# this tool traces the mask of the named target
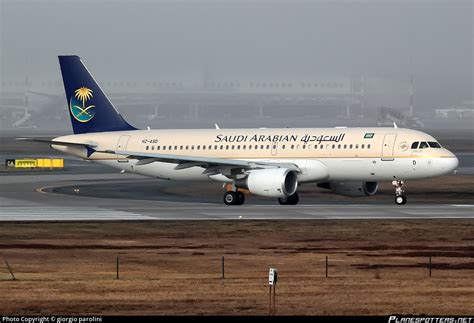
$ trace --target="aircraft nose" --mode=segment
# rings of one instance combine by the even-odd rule
[[[443,172],[448,173],[452,172],[454,170],[458,167],[459,163],[459,161],[457,157],[453,154],[452,153],[452,157],[446,158],[444,158],[442,165]]]

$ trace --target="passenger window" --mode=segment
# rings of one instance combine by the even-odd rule
[[[364,149],[365,147],[365,145],[363,143],[361,146],[361,149]]]
[[[181,144],[180,149],[181,150],[183,150],[183,146]],[[159,145],[158,148],[159,150]]]
[[[429,146],[432,148],[441,148],[440,144],[436,142],[428,142]]]
[[[191,150],[194,150],[194,146],[195,145],[191,146]]]
[[[371,147],[370,143],[369,145],[368,143],[367,148],[370,149]]]
[[[419,142],[414,142],[411,147],[411,149],[417,149],[418,147]]]
[[[335,145],[333,143],[332,148],[333,149],[335,149]]]
[[[169,149],[170,150],[172,150],[172,146],[170,144]]]
[[[429,147],[427,142],[420,142],[420,144],[419,148],[421,149],[428,148]]]
[[[146,146],[146,150],[148,150],[148,146]]]
[[[174,146],[174,150],[177,150],[177,146]]]
[[[151,146],[151,150],[154,150],[155,146]]]
[[[285,145],[282,145],[282,149],[285,149]]]
[[[166,146],[163,146],[163,150],[166,150]]]
[[[291,149],[294,149],[294,145],[291,145]]]

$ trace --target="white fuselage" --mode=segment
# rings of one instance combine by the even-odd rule
[[[181,156],[197,156],[237,160],[258,161],[297,165],[300,170],[297,182],[355,181],[369,181],[418,179],[439,176],[450,172],[457,167],[458,161],[455,155],[446,149],[429,147],[412,149],[413,142],[437,142],[434,138],[422,132],[399,128],[316,128],[302,129],[280,128],[276,129],[145,130],[93,133],[64,136],[53,140],[90,144],[94,145],[96,151],[88,157],[86,148],[54,145],[51,147],[72,155],[134,173],[168,180],[215,180],[224,182],[228,181],[227,177],[203,174],[205,168],[198,166],[181,169],[174,169],[178,164],[158,161],[142,165],[137,165],[138,159],[102,152],[107,150],[167,154]]]

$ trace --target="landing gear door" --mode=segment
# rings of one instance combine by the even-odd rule
[[[119,139],[117,145],[117,151],[123,151],[127,149],[128,142],[130,138],[130,136],[128,135],[121,135]],[[128,159],[124,158],[123,159],[123,155],[117,155],[117,161],[123,163],[128,163],[129,161]]]
[[[394,159],[394,151],[395,141],[397,134],[391,133],[389,133],[385,135],[382,148],[382,161],[393,161]]]

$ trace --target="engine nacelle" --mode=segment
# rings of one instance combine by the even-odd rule
[[[377,192],[378,188],[378,182],[327,182],[323,183],[317,184],[318,187],[332,190],[334,193],[342,195],[355,197],[368,196],[372,196]]]
[[[297,175],[295,171],[285,168],[274,168],[270,169],[251,170],[246,178],[237,180],[235,183],[236,187],[248,189],[253,194],[268,197],[276,197],[281,198],[292,195],[296,192],[298,184]]]

